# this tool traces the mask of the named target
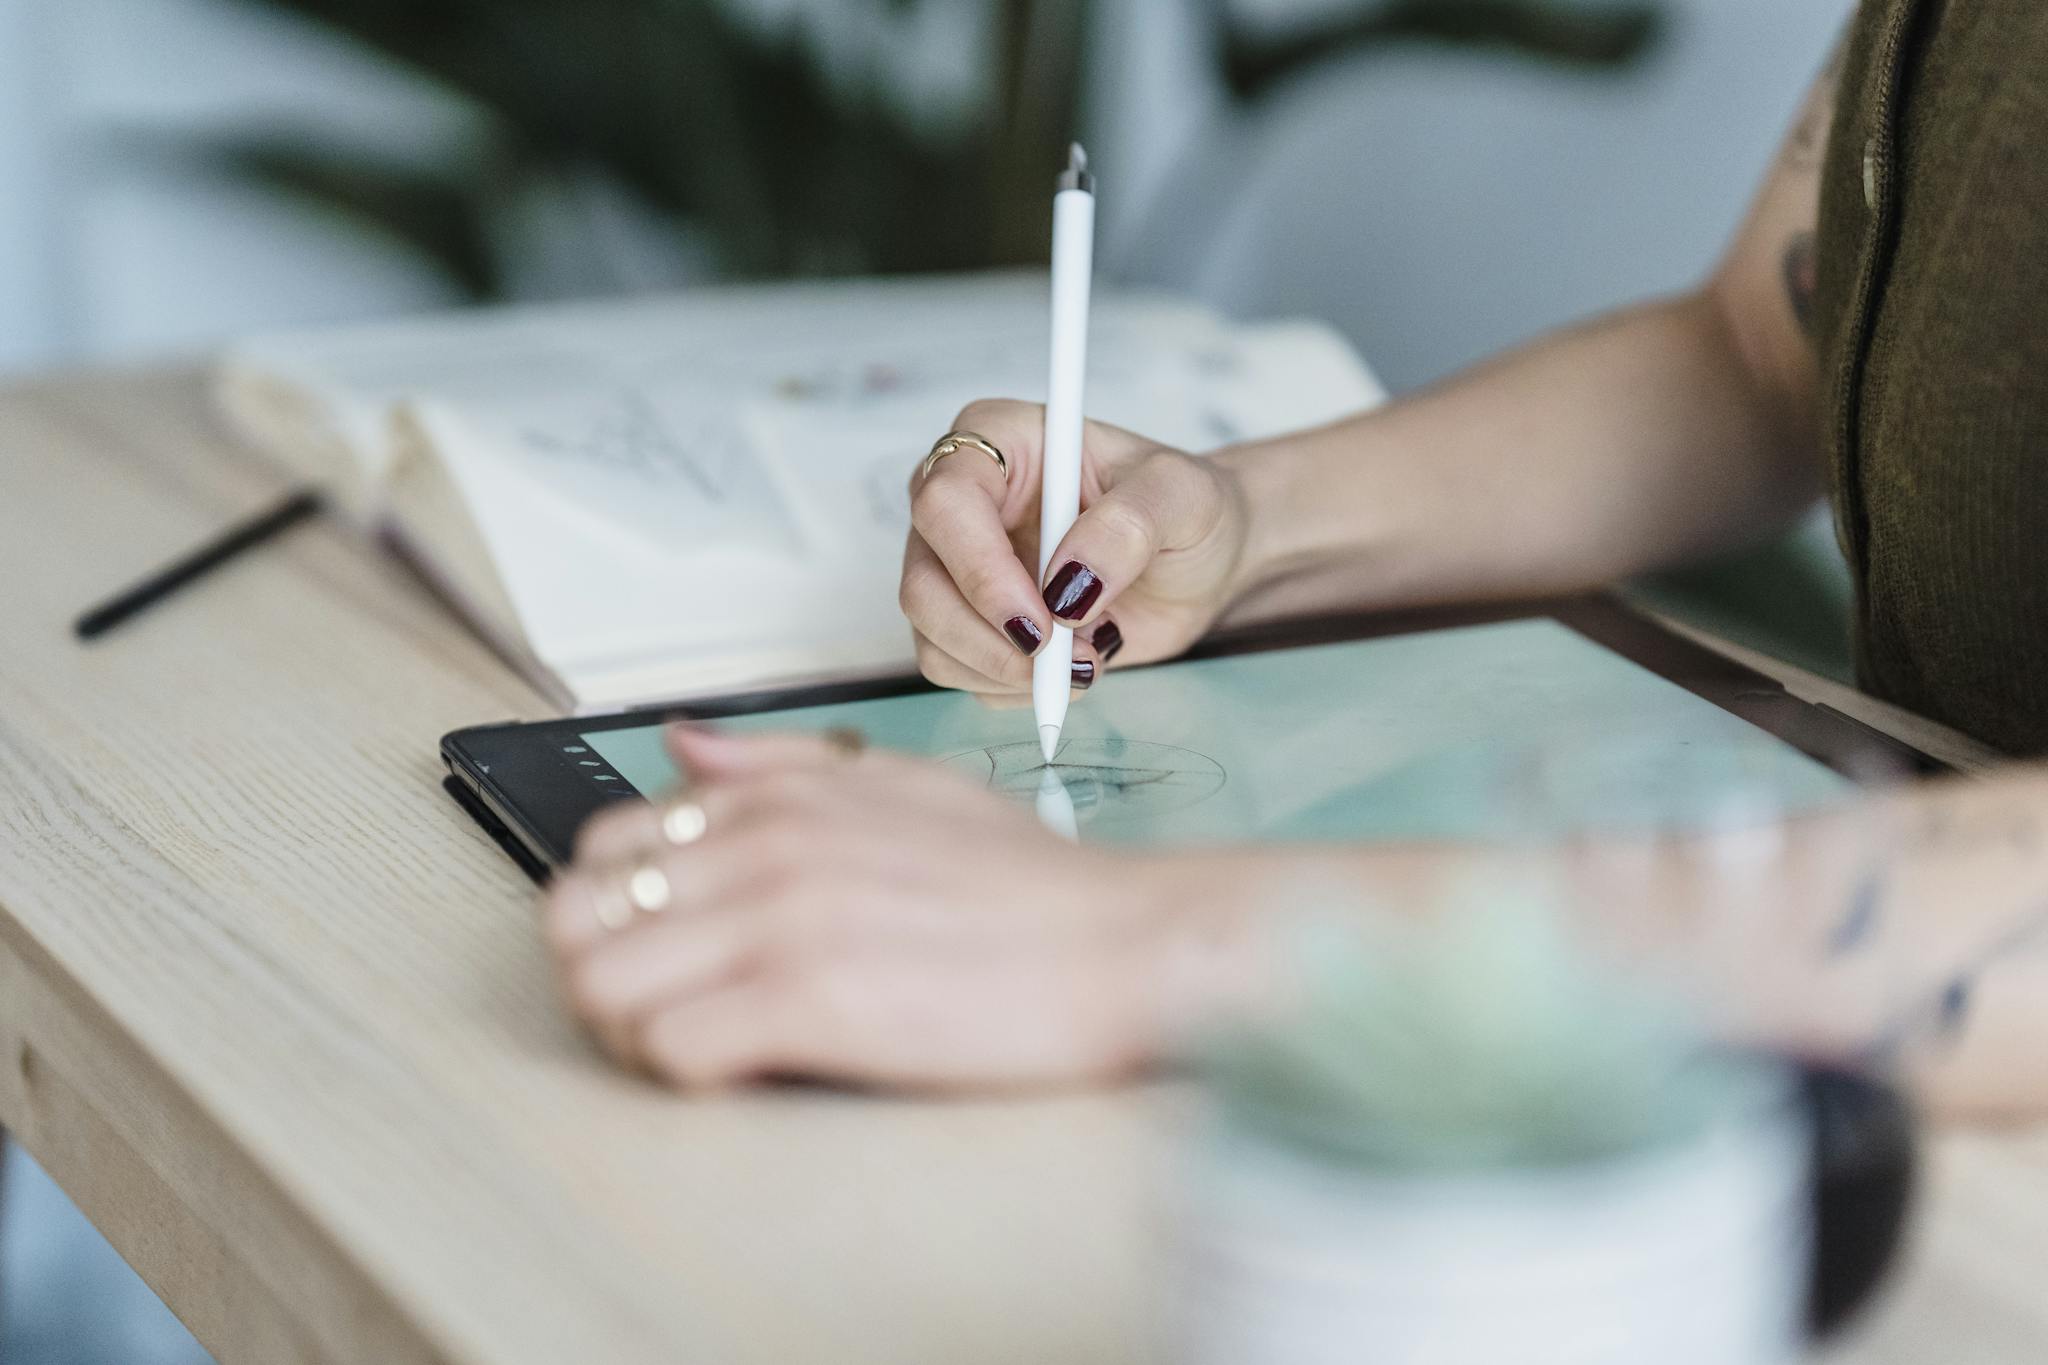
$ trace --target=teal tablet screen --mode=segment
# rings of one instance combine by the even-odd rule
[[[1850,781],[1751,724],[1550,620],[1531,620],[1225,657],[1111,673],[1074,703],[1053,768],[1083,839],[1156,843],[1542,835],[1588,826],[1687,827],[1743,810],[1795,811],[1826,803],[1851,791]],[[1029,710],[990,710],[963,693],[924,693],[749,715],[717,723],[730,730],[858,728],[871,743],[934,759],[1028,804],[1038,798],[1047,780]],[[583,739],[641,792],[657,796],[678,782],[656,726],[591,731]]]

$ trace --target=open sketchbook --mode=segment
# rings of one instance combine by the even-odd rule
[[[317,481],[421,570],[491,644],[563,708],[588,710],[686,698],[758,685],[906,671],[913,653],[895,598],[911,470],[961,406],[978,397],[1044,398],[1049,322],[1045,282],[1036,274],[713,289],[624,303],[488,310],[394,324],[256,338],[231,348],[217,367],[218,402],[241,433]],[[1380,401],[1380,387],[1344,342],[1325,327],[1303,322],[1232,325],[1201,307],[1163,296],[1100,294],[1091,327],[1089,415],[1195,451],[1323,421]]]

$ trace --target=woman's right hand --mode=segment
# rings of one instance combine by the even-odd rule
[[[1009,477],[979,450],[965,446],[911,481],[911,522],[899,599],[915,633],[919,666],[930,682],[975,693],[994,704],[1020,704],[1029,697],[1034,656],[1057,620],[1075,628],[1075,686],[1086,689],[1110,662],[1141,663],[1175,656],[1202,636],[1236,596],[1247,535],[1246,499],[1228,469],[1114,427],[1091,422],[1085,427],[1080,516],[1055,551],[1043,590],[1036,578],[1044,408],[1036,404],[996,399],[972,404],[956,418],[953,429],[978,434],[1004,453]]]

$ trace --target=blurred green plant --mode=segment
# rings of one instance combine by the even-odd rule
[[[734,12],[735,0],[259,0],[338,30],[459,95],[484,113],[492,134],[481,154],[433,166],[292,131],[223,136],[179,150],[209,168],[316,202],[408,242],[478,300],[504,296],[510,285],[499,223],[521,186],[595,170],[676,231],[708,246],[718,273],[737,278],[964,269],[1042,262],[1047,246],[1046,186],[1075,130],[1086,59],[1089,0],[992,0],[990,71],[975,115],[946,124],[910,118],[883,87],[835,81],[792,28],[772,38]],[[1652,4],[1610,0],[1379,0],[1280,37],[1245,24],[1227,0],[1198,0],[1208,19],[1218,71],[1233,99],[1250,104],[1315,65],[1378,44],[1421,41],[1498,46],[1546,60],[1607,68],[1631,62],[1659,36],[1661,18]],[[963,0],[871,0],[884,20]]]

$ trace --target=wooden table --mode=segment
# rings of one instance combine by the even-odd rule
[[[335,528],[307,529],[88,649],[68,634],[79,607],[277,494],[277,474],[220,437],[190,372],[37,380],[0,393],[0,1119],[223,1362],[535,1362],[1123,1362],[1143,1358],[1150,1328],[1145,1295],[1164,1116],[1147,1095],[946,1104],[889,1103],[805,1090],[684,1103],[605,1067],[564,1021],[534,927],[532,888],[439,791],[433,741],[451,727],[545,708],[401,572]],[[1924,1236],[1907,1282],[1844,1361],[2034,1361],[2048,1351],[2048,1143],[1962,1136],[1938,1147]]]

